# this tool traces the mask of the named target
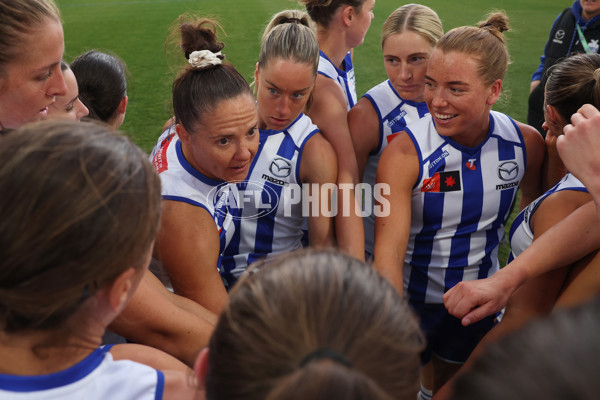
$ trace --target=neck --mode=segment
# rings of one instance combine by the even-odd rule
[[[342,31],[331,29],[324,29],[318,26],[317,33],[317,38],[320,50],[327,55],[327,56],[336,67],[340,68],[344,58],[351,48],[345,44],[346,41]]]
[[[65,339],[65,330],[58,332],[49,332],[18,333],[12,334],[0,333],[0,360],[11,360],[11,362],[0,365],[0,373],[16,375],[37,375],[54,373],[64,370],[81,361],[101,345],[102,340],[100,336],[93,337],[75,336]]]

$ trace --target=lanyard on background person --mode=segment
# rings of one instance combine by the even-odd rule
[[[591,52],[588,44],[578,23],[577,22],[576,27],[577,31],[585,53],[590,54]]]

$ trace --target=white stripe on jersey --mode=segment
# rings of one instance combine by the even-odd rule
[[[442,303],[442,296],[445,291],[460,281],[487,277],[498,269],[497,249],[504,232],[504,222],[508,216],[525,169],[526,162],[525,147],[521,133],[512,119],[503,114],[492,111],[490,115],[490,131],[486,139],[476,148],[467,148],[437,133],[430,115],[408,126],[406,130],[416,147],[420,162],[419,179],[412,192],[412,220],[405,264],[410,264],[413,268],[405,268],[405,285],[411,300],[430,303]]]
[[[346,98],[348,111],[356,104],[357,100],[355,81],[355,74],[350,51],[348,52],[344,59],[345,70],[343,71],[333,64],[327,56],[320,50],[320,57],[318,67],[318,73],[334,80],[339,84]]]
[[[230,188],[226,182],[212,179],[207,177],[195,169],[184,157],[180,141],[175,130],[175,126],[172,126],[161,135],[151,155],[151,159],[161,179],[162,189],[162,198],[166,200],[177,201],[204,208],[214,220],[216,228],[219,232],[220,246],[219,253],[221,254],[226,245],[231,239],[234,233],[234,225],[232,216],[230,212],[229,192]],[[219,267],[221,260],[219,257],[219,264],[214,267]]]
[[[283,131],[261,130],[259,149],[251,167],[247,182],[238,185],[238,189],[246,199],[260,198],[262,204],[252,201],[245,202],[241,211],[241,218],[235,220],[236,227],[234,235],[223,253],[222,276],[230,288],[251,262],[275,254],[290,251],[301,247],[303,217],[301,201],[292,203],[290,185],[301,184],[299,174],[302,152],[305,144],[318,130],[307,115],[301,114],[294,122]],[[287,207],[290,214],[285,216]]]
[[[379,144],[377,150],[373,153],[369,155],[365,168],[362,181],[372,187],[376,184],[376,172],[380,157],[384,149],[397,133],[403,131],[408,124],[417,120],[429,114],[426,104],[405,100],[401,98],[391,84],[391,82],[387,80],[370,89],[364,96],[370,101],[377,114],[380,123],[379,130]],[[373,210],[375,203],[373,195],[371,195],[372,199],[370,203],[372,206],[368,217],[363,218],[365,233],[365,251],[372,255],[374,252],[374,227],[375,219]]]
[[[511,252],[508,261],[511,261],[525,250],[533,242],[534,234],[531,224],[531,219],[533,215],[545,198],[554,193],[565,190],[582,191],[587,192],[587,190],[581,181],[568,172],[559,182],[542,195],[533,201],[519,213],[513,222],[510,232],[510,236]]]
[[[69,368],[52,374],[28,376],[0,374],[0,398],[17,400],[22,399],[56,400],[75,399],[98,400],[107,399],[156,400],[162,398],[164,390],[164,374],[160,371],[139,363],[127,360],[114,361],[109,350],[111,346],[104,346],[97,349],[84,359]]]

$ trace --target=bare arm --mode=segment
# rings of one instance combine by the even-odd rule
[[[417,179],[419,171],[419,162],[417,153],[413,143],[407,134],[401,133],[383,152],[377,170],[377,183],[388,183],[390,191],[389,195],[385,196],[389,203],[389,216],[375,217],[375,266],[379,273],[387,279],[397,288],[399,292],[403,294],[403,274],[404,260],[407,247],[411,223],[411,197],[412,189]],[[400,164],[403,169],[399,174],[397,169]]]
[[[226,304],[228,296],[217,269],[220,247],[219,235],[214,221],[206,209],[181,202],[171,201],[163,201],[163,213],[155,247],[156,256],[164,265],[168,273],[175,292],[196,302],[214,313],[218,314]]]
[[[308,113],[312,120],[319,128],[324,137],[330,142],[337,156],[338,168],[337,185],[351,186],[350,194],[351,204],[350,211],[346,216],[339,212],[335,219],[336,234],[338,245],[342,251],[364,260],[364,230],[358,202],[356,200],[354,188],[359,181],[358,168],[347,121],[347,108],[345,99],[340,87],[331,79],[318,75],[315,89],[313,93],[314,100]],[[344,196],[338,196],[338,211],[343,210],[343,205]]]
[[[367,98],[363,97],[358,102],[348,113],[348,123],[354,149],[357,161],[359,172],[359,177],[362,178],[370,153],[376,149],[378,145],[380,132],[379,121],[377,114],[371,103]]]
[[[323,184],[335,184],[337,176],[337,160],[335,152],[329,142],[320,134],[316,134],[309,139],[304,148],[300,169],[300,176],[302,183],[318,184],[316,190],[320,190]],[[321,209],[318,216],[311,215],[308,220],[309,244],[312,246],[327,247],[335,245],[335,240],[333,218],[325,215]],[[326,193],[330,196],[332,191],[320,191],[321,196]],[[331,196],[326,202],[331,205]]]
[[[542,177],[541,173],[545,155],[545,145],[542,137],[537,130],[530,126],[517,122],[518,125],[523,135],[526,148],[527,162],[525,173],[519,187],[521,188],[520,210],[521,210],[534,200],[538,198],[542,193]]]
[[[516,259],[487,279],[465,282],[461,282],[444,294],[443,298],[445,306],[452,315],[462,319],[463,325],[468,325],[477,321],[502,309],[506,304],[513,292],[525,282],[546,272],[571,264],[600,246],[600,225],[597,220],[595,205],[589,202],[580,207],[566,218],[548,230],[535,241],[520,255]]]
[[[151,272],[147,271],[127,307],[110,325],[110,330],[135,342],[156,348],[170,354],[183,362],[188,366],[192,367],[199,350],[206,346],[216,323],[217,316],[190,300],[170,293]]]

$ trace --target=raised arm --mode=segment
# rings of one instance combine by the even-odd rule
[[[311,191],[313,186],[319,191],[319,195],[320,204],[325,204],[320,197],[324,195],[331,196],[332,190],[321,190],[324,184],[335,184],[337,177],[337,158],[332,146],[322,135],[317,133],[309,139],[304,148],[300,169],[300,176],[302,183],[318,184],[308,186]],[[320,209],[318,215],[310,215],[308,221],[309,244],[312,246],[323,247],[335,246],[334,219],[324,214],[324,210]],[[331,197],[329,197],[326,204],[331,204]]]
[[[413,143],[408,135],[403,132],[383,151],[377,170],[377,182],[389,185],[389,194],[383,196],[389,206],[389,215],[375,216],[375,266],[379,273],[393,284],[399,292],[403,294],[403,270],[411,223],[411,197],[412,189],[417,180],[419,172],[419,159]],[[397,170],[400,165],[402,170]],[[379,204],[385,208],[385,204]]]
[[[164,265],[168,273],[175,293],[188,298],[217,314],[222,310],[229,298],[217,269],[220,250],[219,235],[214,221],[208,212],[204,208],[181,202],[164,200],[163,205],[163,213],[155,247],[156,256]]]
[[[331,79],[318,75],[313,95],[314,101],[308,113],[312,120],[319,128],[324,137],[330,142],[337,156],[338,168],[337,184],[350,192],[350,212],[346,215],[342,214],[344,196],[338,194],[338,214],[335,219],[335,228],[338,247],[345,252],[359,259],[364,259],[364,230],[359,205],[356,200],[354,187],[359,183],[359,175],[357,163],[348,126],[346,101],[340,87]]]

